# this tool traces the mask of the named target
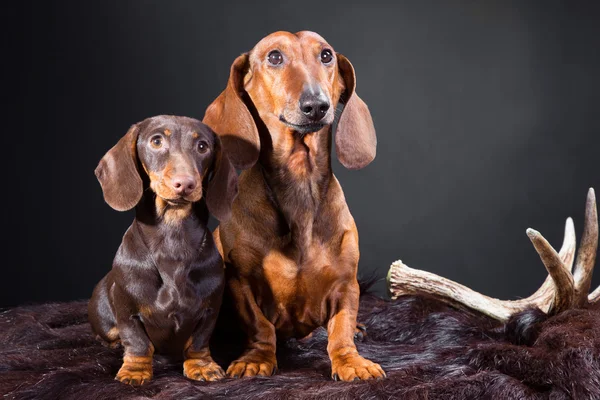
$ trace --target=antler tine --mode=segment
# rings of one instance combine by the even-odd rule
[[[593,303],[599,300],[600,300],[600,286],[598,286],[588,297],[588,301],[591,303]]]
[[[559,255],[543,236],[538,231],[528,228],[527,233],[542,261],[553,280],[554,284],[554,299],[548,310],[548,314],[554,314],[569,308],[573,304],[574,290],[574,283],[573,278],[570,272],[562,261]]]
[[[572,269],[575,256],[576,246],[576,237],[574,225],[572,218],[568,217],[565,223],[565,227],[563,243],[559,252],[559,255],[566,269],[570,272]],[[552,301],[554,294],[554,283],[552,276],[548,275],[546,279],[537,291],[522,301],[528,301],[533,303],[542,309],[546,310]]]
[[[588,299],[588,294],[590,290],[591,282],[598,244],[598,220],[595,195],[594,188],[589,188],[586,204],[584,227],[580,246],[577,255],[577,259],[573,273],[575,285],[575,305],[579,307],[585,305]]]
[[[576,248],[576,237],[574,223],[572,218],[568,217],[565,224],[565,227],[563,243],[559,252],[559,255],[567,270],[570,272],[572,271]]]

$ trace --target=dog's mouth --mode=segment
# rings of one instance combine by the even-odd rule
[[[322,129],[329,124],[321,122],[315,123],[299,124],[295,124],[290,122],[285,119],[283,115],[279,115],[279,120],[286,125],[302,135],[316,132]]]
[[[165,200],[169,205],[174,206],[183,206],[192,203],[192,201],[187,199],[184,197],[179,197],[181,198],[169,199],[162,199]]]
[[[194,202],[195,201],[187,196],[168,197],[157,194],[157,196],[167,204],[172,207],[183,207],[188,205]]]

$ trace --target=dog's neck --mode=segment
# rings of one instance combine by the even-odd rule
[[[203,200],[185,205],[171,205],[148,190],[136,207],[136,215],[134,223],[139,231],[150,253],[160,253],[164,255],[182,259],[187,258],[186,254],[193,258],[193,254],[198,254],[207,231],[208,210]],[[165,249],[170,249],[171,254],[164,254]]]
[[[301,248],[309,245],[312,240],[313,226],[320,213],[322,204],[326,196],[329,184],[333,176],[331,166],[331,134],[330,127],[325,127],[320,131],[303,135],[281,127],[281,123],[272,129],[280,129],[277,135],[272,135],[268,132],[264,133],[266,146],[262,146],[260,159],[257,166],[260,170],[265,182],[267,195],[274,207],[280,211],[290,231],[292,242]],[[275,143],[273,138],[277,138]]]

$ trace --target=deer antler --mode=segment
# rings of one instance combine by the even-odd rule
[[[600,286],[589,294],[598,244],[598,220],[595,195],[592,187],[588,192],[583,233],[574,268],[571,274],[575,255],[576,243],[574,226],[571,217],[566,221],[563,245],[558,254],[539,232],[527,228],[527,233],[549,274],[542,286],[533,294],[527,298],[513,301],[503,301],[480,294],[460,284],[431,273],[410,268],[400,261],[396,261],[391,265],[388,275],[388,285],[393,299],[406,294],[426,293],[450,304],[461,305],[474,309],[501,321],[506,321],[513,314],[529,308],[536,307],[550,315],[572,308],[578,308],[600,299]]]

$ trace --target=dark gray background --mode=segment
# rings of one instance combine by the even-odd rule
[[[10,69],[4,76],[5,128],[3,153],[5,189],[3,216],[5,262],[0,279],[0,307],[35,302],[88,298],[96,282],[108,271],[122,235],[133,218],[133,212],[119,213],[106,206],[93,172],[100,158],[135,122],[156,114],[176,114],[202,118],[205,108],[225,86],[231,61],[267,34],[277,30],[315,30],[351,60],[357,72],[358,91],[372,111],[379,139],[377,159],[363,171],[346,171],[337,162],[333,165],[359,229],[361,250],[360,273],[383,278],[391,262],[400,258],[411,266],[432,271],[490,295],[505,298],[524,297],[536,289],[547,275],[524,231],[528,226],[540,230],[557,248],[561,244],[565,217],[574,216],[578,237],[581,231],[586,191],[593,184],[600,190],[600,7],[598,2],[451,1],[343,2],[272,1],[214,2],[70,2],[25,3],[22,9],[5,12],[4,66]],[[377,288],[383,295],[385,283],[379,282]],[[600,282],[597,272],[594,287]]]

